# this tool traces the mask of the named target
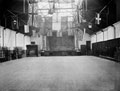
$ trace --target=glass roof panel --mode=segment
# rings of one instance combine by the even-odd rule
[[[31,14],[35,13],[34,18],[35,19],[37,18],[35,18],[38,14],[40,18],[40,15],[42,19],[43,17],[43,21],[45,17],[53,17],[52,20],[52,21],[55,25],[56,22],[57,26],[59,24],[60,26],[61,18],[66,16],[67,18],[68,16],[68,21],[73,21],[77,11],[77,5],[80,5],[82,1],[83,0],[35,0],[38,2],[33,4],[31,3],[29,6],[29,13],[31,13]],[[34,9],[33,11],[35,12],[32,12],[32,10],[33,8]],[[52,11],[52,13],[48,13],[50,12]],[[28,20],[32,20],[34,19],[30,19]],[[38,20],[34,20],[34,22],[36,21]],[[30,18],[32,18],[31,16]]]

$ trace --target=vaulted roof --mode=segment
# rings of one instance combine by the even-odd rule
[[[86,5],[87,5],[87,9],[85,9],[82,13],[83,18],[85,18],[87,22],[83,24],[84,23],[82,23],[80,28],[84,28],[85,27],[90,34],[95,32],[112,24],[116,22],[116,0],[87,0],[83,0],[85,6]],[[10,23],[8,15],[9,16],[14,16],[14,14],[18,16],[21,22],[20,23],[21,26],[25,24],[26,23],[27,23],[29,17],[28,16],[28,6],[27,2],[30,0],[25,0],[26,3],[26,6],[25,11],[24,13],[23,6],[23,2],[24,0],[0,0],[0,20],[1,25],[5,26],[5,18],[3,17],[7,17],[8,22],[7,27],[10,27]],[[102,9],[103,9],[103,10],[100,16],[102,20],[101,21],[100,25],[95,24],[95,19],[96,13],[99,13]],[[93,27],[91,29],[87,27],[89,23],[92,23]],[[110,4],[106,7],[106,6],[110,1]],[[67,0],[61,0],[61,1],[66,1],[67,3]],[[60,1],[60,0],[56,0],[56,1]],[[46,1],[50,1],[48,0],[46,0]],[[104,9],[105,6],[106,8]],[[41,0],[39,0],[41,1],[43,1]],[[45,0],[43,0],[44,2]],[[76,0],[78,1],[80,0]],[[87,1],[87,3],[85,2]],[[65,2],[61,2],[63,3]]]

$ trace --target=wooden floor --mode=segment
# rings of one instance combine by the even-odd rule
[[[5,63],[1,63],[0,66],[0,91],[120,91],[120,64],[104,59],[99,58],[91,56],[70,56],[72,57],[67,56],[63,57],[64,56],[60,57],[30,57],[17,60],[10,61]]]

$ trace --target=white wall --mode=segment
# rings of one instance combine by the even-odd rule
[[[109,26],[108,29],[108,40],[114,39],[115,38],[114,34],[115,36],[114,32],[114,28],[111,26]]]
[[[91,43],[93,43],[97,42],[97,38],[96,34],[95,34],[91,36]]]
[[[11,35],[9,43],[10,50],[13,50],[16,45],[16,32],[15,31],[11,31]]]
[[[90,41],[91,39],[89,34],[87,33],[86,32],[83,36],[83,40],[81,41],[79,41],[79,49],[81,49],[81,45],[86,45],[86,41]]]
[[[24,50],[28,49],[26,47],[26,45],[30,45],[31,43],[30,37],[28,36],[24,36]]]
[[[22,47],[23,49],[24,45],[24,35],[20,33],[17,33],[16,36],[16,47]]]
[[[104,37],[104,41],[107,41],[108,39],[108,30],[107,32],[108,29],[106,27],[104,30],[103,28]]]
[[[3,45],[3,35],[4,27],[0,26],[0,47],[3,47],[4,43]]]
[[[38,49],[41,50],[43,46],[42,43],[43,45],[42,41],[43,37],[41,34],[40,37],[36,36],[35,37],[31,37],[31,42],[36,42],[34,43],[38,45]]]
[[[9,29],[5,29],[3,32],[4,34],[3,39],[4,37],[4,42],[3,42],[5,47],[9,47],[9,44],[11,33]]]
[[[30,44],[31,43],[30,38],[29,36],[25,36],[25,35],[20,33],[16,33],[16,31],[11,30],[7,28],[8,29],[4,29],[4,27],[0,26],[0,47],[7,47],[11,50],[12,50],[16,47],[22,47],[25,51],[26,49],[26,45]]]
[[[115,38],[120,38],[120,22],[118,22],[112,25],[116,26],[115,27],[115,31],[116,29],[115,34],[116,35]]]
[[[97,41],[96,42],[105,41],[110,40],[116,38],[120,38],[120,22],[116,22],[118,23],[113,24],[113,26],[108,26],[107,28],[103,29],[103,33],[102,30],[100,33],[100,31],[96,33],[97,35]],[[95,36],[93,34],[91,37],[91,43],[95,43]]]
[[[103,41],[104,36],[103,38],[103,32],[101,31],[100,30],[97,34],[97,42],[99,42]]]
[[[16,32],[9,29],[5,29],[3,32],[4,34],[3,38],[5,38],[3,40],[5,41],[3,42],[5,47],[7,47],[11,50],[13,50],[16,45]]]

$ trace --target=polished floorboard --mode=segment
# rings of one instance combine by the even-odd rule
[[[52,57],[54,56],[51,57],[29,57],[11,61],[3,63],[0,64],[0,91],[120,91],[120,64],[109,60],[96,57],[92,56],[58,56]]]

